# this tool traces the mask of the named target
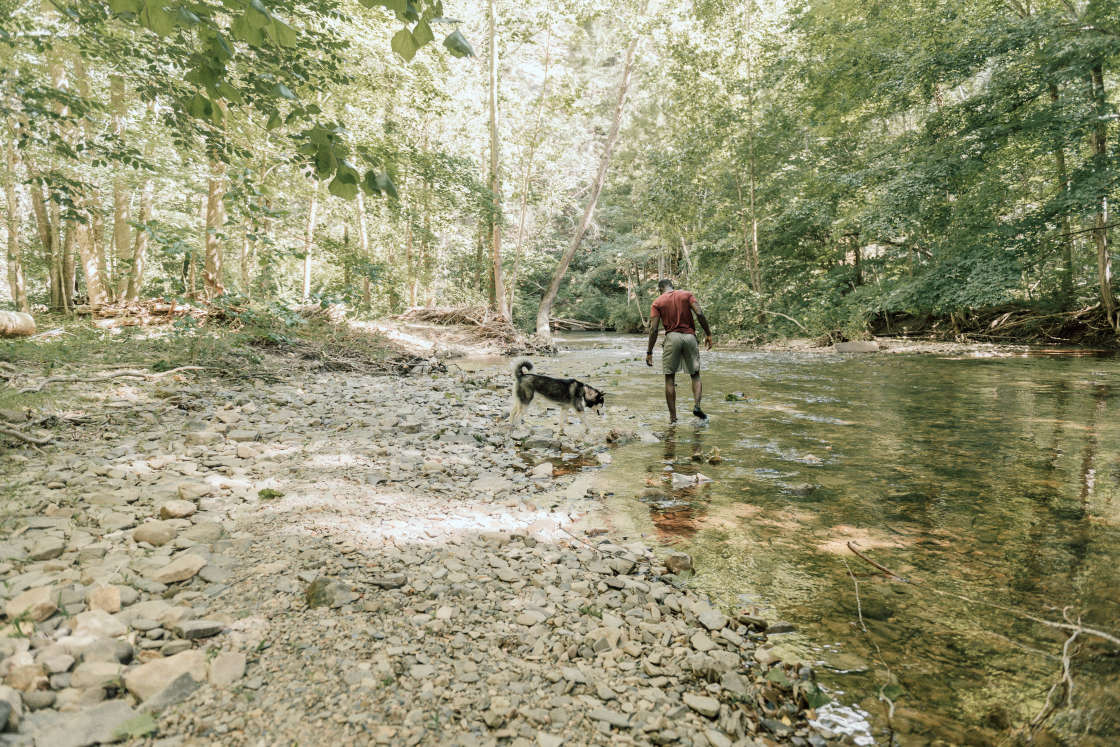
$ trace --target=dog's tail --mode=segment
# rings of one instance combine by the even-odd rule
[[[517,359],[513,364],[513,371],[515,378],[520,379],[524,374],[525,370],[533,370],[533,364],[526,358]]]

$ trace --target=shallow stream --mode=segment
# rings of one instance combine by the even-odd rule
[[[643,337],[589,334],[564,336],[560,358],[539,361],[540,372],[587,377],[608,391],[608,405],[624,405],[634,428],[653,431],[662,441],[622,446],[602,475],[619,518],[696,558],[697,584],[729,605],[757,606],[769,618],[791,622],[795,632],[774,637],[782,646],[817,664],[821,679],[839,703],[867,713],[877,742],[888,743],[885,695],[894,706],[894,736],[904,745],[939,740],[960,744],[995,742],[1040,712],[1060,671],[1063,635],[1007,609],[1061,621],[1062,615],[1116,633],[1120,619],[1120,358],[1077,355],[901,355],[716,351],[702,356],[707,426],[687,414],[675,428],[668,428],[660,370],[645,367]],[[1084,745],[1120,740],[1120,658],[1104,644],[1083,637],[1074,648],[1074,698],[1052,721],[1053,731]],[[915,584],[893,583],[849,550],[848,542],[872,559]],[[699,486],[672,488],[673,473],[712,478]],[[678,380],[679,410],[691,410],[686,376]],[[722,462],[707,463],[717,448]]]

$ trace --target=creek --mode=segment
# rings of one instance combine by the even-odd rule
[[[600,479],[612,492],[610,508],[622,523],[694,557],[698,572],[693,583],[726,605],[755,607],[766,617],[792,623],[780,646],[813,663],[837,702],[867,715],[877,742],[888,742],[885,694],[894,705],[893,730],[902,743],[950,742],[976,744],[994,741],[1038,714],[1060,672],[1063,634],[1005,611],[1001,606],[1058,621],[1066,614],[1115,634],[1120,618],[1120,423],[1117,419],[1120,359],[1077,354],[975,353],[923,355],[724,351],[702,354],[706,426],[692,416],[687,376],[678,375],[679,426],[668,427],[660,369],[644,366],[644,337],[606,334],[567,334],[558,358],[538,361],[538,372],[582,377],[606,389],[608,407],[624,405],[627,427],[646,428],[661,440],[618,447]],[[1074,657],[1074,704],[1055,715],[1050,728],[1061,737],[1107,743],[1120,736],[1120,658],[1105,643],[1083,638]],[[920,584],[893,583],[847,549],[850,541],[871,559]],[[674,489],[672,474],[711,477],[711,482]],[[707,463],[717,448],[722,462]]]

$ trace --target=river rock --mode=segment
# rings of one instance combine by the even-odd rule
[[[124,680],[125,688],[142,702],[160,692],[182,674],[186,673],[196,681],[205,681],[207,674],[207,663],[205,651],[199,650],[187,650],[169,657],[155,659],[125,673]]]
[[[196,504],[187,500],[172,500],[164,502],[160,505],[159,512],[161,519],[169,519],[184,518],[193,515],[197,510]]]
[[[46,537],[35,544],[29,554],[30,559],[38,561],[49,560],[59,557],[65,551],[67,543],[64,539],[55,537]]]
[[[127,625],[103,610],[91,610],[75,616],[73,633],[74,637],[82,637],[92,639],[111,638],[127,634]]]
[[[105,687],[119,678],[123,667],[117,662],[93,661],[87,661],[77,666],[71,674],[70,686],[76,688],[83,689],[95,687]]]
[[[548,479],[552,478],[554,469],[551,462],[544,462],[537,465],[530,473],[530,477],[537,480]]]
[[[121,596],[119,588],[115,586],[105,586],[92,588],[87,597],[87,603],[91,610],[100,610],[112,614],[119,612],[122,606],[121,601]]]
[[[23,713],[23,702],[20,693],[13,688],[0,684],[0,732],[6,730],[14,730],[21,724]]]
[[[4,685],[20,691],[27,691],[39,689],[45,689],[48,685],[48,678],[41,666],[33,664],[24,666],[18,666],[11,669],[4,678]]]
[[[191,620],[179,622],[173,628],[176,634],[185,639],[192,640],[211,637],[219,634],[226,628],[225,624],[221,622],[209,620]]]
[[[306,604],[311,608],[324,606],[333,608],[337,608],[356,600],[357,596],[344,584],[336,580],[320,576],[309,584],[304,593]]]
[[[671,573],[678,574],[685,573],[693,570],[693,562],[691,556],[686,553],[680,552],[671,552],[666,557],[664,562],[666,567]]]
[[[194,554],[185,554],[178,557],[165,566],[148,574],[150,579],[163,584],[168,584],[183,581],[191,578],[199,572],[207,563],[206,559]]]
[[[36,735],[35,744],[53,747],[83,747],[114,742],[119,729],[137,716],[136,712],[123,700],[110,700],[84,710],[62,714],[48,722]]]
[[[726,626],[728,622],[728,618],[716,609],[709,608],[700,612],[697,616],[698,621],[706,628],[710,631],[714,632],[718,631]]]
[[[52,585],[31,589],[20,594],[8,602],[5,607],[5,611],[9,619],[23,617],[34,622],[39,622],[48,618],[57,611],[57,593]]]
[[[718,715],[720,706],[719,701],[711,697],[698,695],[691,693],[685,693],[682,698],[685,705],[700,714],[709,718],[713,718]]]
[[[173,540],[176,535],[176,530],[168,521],[150,521],[135,529],[132,534],[133,539],[137,542],[146,542],[154,546],[162,546]]]
[[[246,655],[240,652],[230,652],[220,654],[211,662],[209,675],[211,683],[218,687],[227,687],[243,677],[246,670]]]

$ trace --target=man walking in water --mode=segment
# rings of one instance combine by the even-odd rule
[[[702,390],[699,361],[699,348],[693,320],[694,313],[705,333],[705,348],[710,351],[712,347],[712,334],[708,323],[695,296],[690,291],[674,290],[671,279],[661,279],[658,284],[660,296],[653,302],[650,315],[650,332],[647,349],[646,362],[647,366],[653,367],[653,352],[658,335],[659,325],[663,325],[666,333],[663,345],[663,372],[665,376],[665,396],[670,415],[670,423],[677,422],[675,374],[683,368],[691,377],[694,405],[693,414],[702,420],[707,418],[700,405]]]

